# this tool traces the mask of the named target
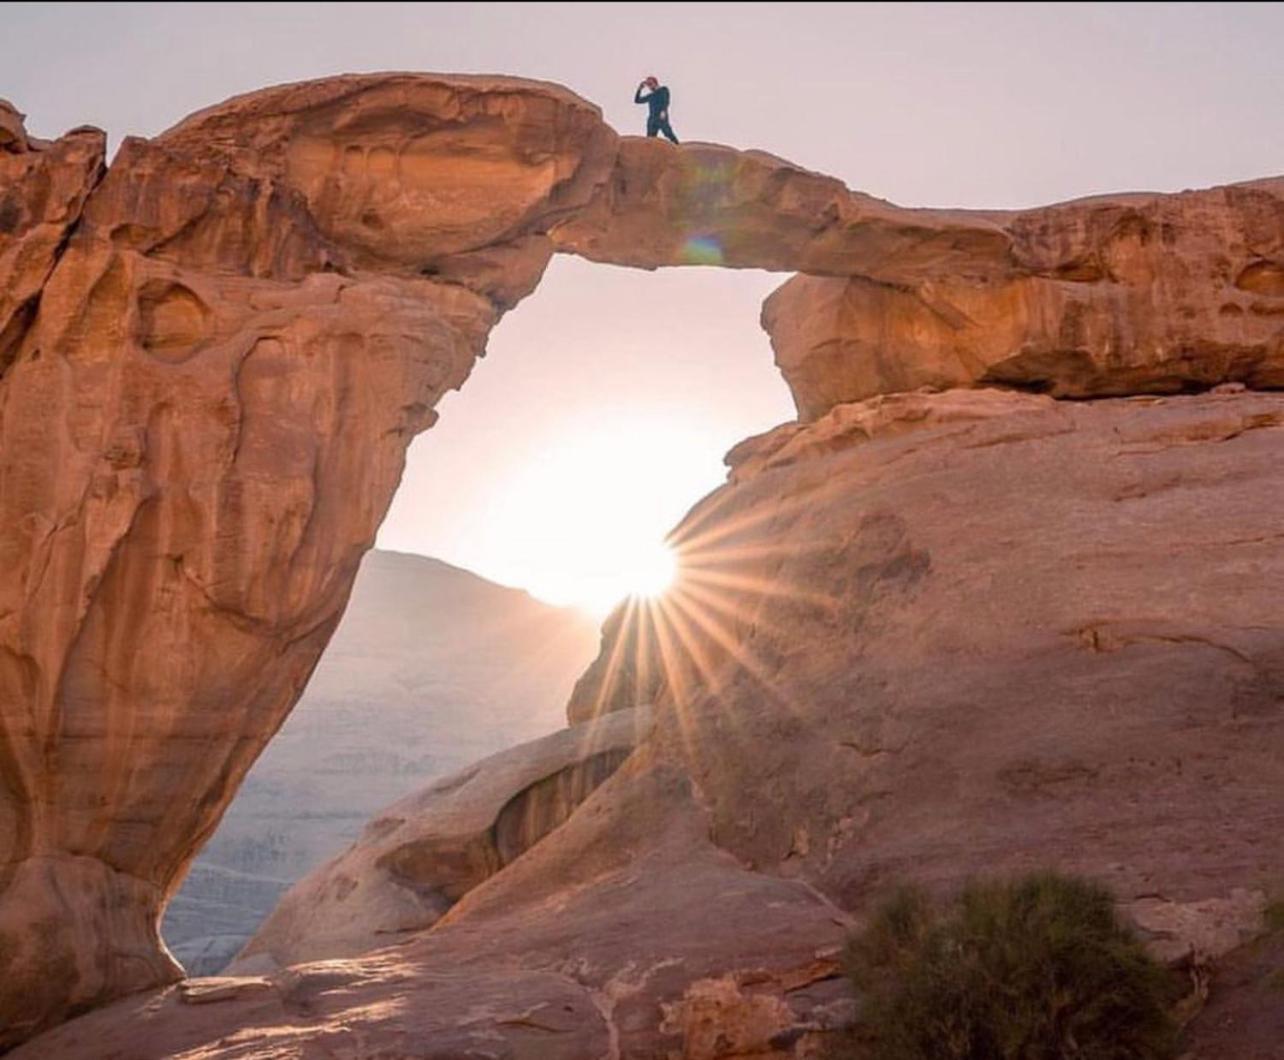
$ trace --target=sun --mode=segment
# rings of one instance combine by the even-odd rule
[[[581,562],[577,569],[559,572],[542,585],[537,593],[552,602],[578,607],[598,619],[603,618],[617,606],[631,598],[653,600],[660,598],[673,584],[678,569],[674,553],[666,543],[658,542],[630,543],[630,547],[605,550],[588,562]]]
[[[667,538],[692,501],[720,482],[726,472],[716,455],[703,424],[684,425],[665,419],[660,411],[631,413],[613,407],[589,419],[561,424],[557,433],[528,446],[506,475],[496,477],[486,495],[486,517],[469,536],[469,552],[461,564],[501,584],[523,588],[546,603],[577,608],[599,620],[630,597],[657,599],[673,584],[680,565]]]
[[[673,551],[662,541],[636,548],[628,557],[622,557],[612,587],[606,595],[614,598],[608,603],[608,608],[629,597],[652,599],[662,596],[672,585],[676,576],[677,564]]]
[[[671,548],[665,543],[657,543],[650,548],[640,550],[626,570],[621,572],[622,581],[629,586],[628,595],[652,598],[662,595],[673,583],[677,569],[676,558]]]

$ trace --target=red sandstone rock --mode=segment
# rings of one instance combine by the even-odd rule
[[[621,141],[610,181],[591,205],[556,226],[551,233],[557,249],[594,260],[649,268],[671,264],[761,268],[844,276],[869,273],[888,283],[915,283],[965,272],[976,277],[1005,275],[1009,270],[1010,238],[988,213],[905,209],[846,188],[839,180],[808,171],[762,151],[742,151],[716,144],[686,143],[679,149],[657,139],[629,137]]]
[[[90,191],[101,176],[106,137],[98,130],[77,130],[40,150],[33,149],[18,114],[6,101],[0,100],[0,378],[6,371],[36,313],[43,288]]]
[[[0,371],[0,1049],[85,1009],[179,976],[155,935],[160,907],[312,672],[399,478],[406,445],[444,392],[463,383],[497,317],[533,287],[554,249],[641,267],[700,263],[812,270],[773,298],[766,317],[804,420],[737,448],[732,479],[684,522],[685,581],[638,638],[622,617],[572,704],[577,714],[654,702],[657,734],[560,829],[480,886],[406,948],[235,986],[121,1002],[30,1045],[25,1056],[167,1056],[199,1046],[254,1057],[340,1044],[355,1056],[502,1048],[516,1056],[806,1054],[842,1014],[832,955],[849,918],[882,883],[909,876],[947,887],[972,872],[1050,863],[1102,877],[1126,902],[1161,889],[1181,924],[1280,871],[1280,446],[1284,399],[1246,392],[1075,405],[1021,394],[904,394],[919,387],[994,382],[1081,396],[1241,382],[1280,385],[1281,197],[1278,181],[1177,196],[1137,196],[1010,214],[899,210],[764,154],[618,139],[590,105],[557,86],[500,78],[370,75],[268,89],[199,113],[154,141],[128,140],[101,181],[101,133],[74,133],[45,150],[10,133],[0,169]]]
[[[682,582],[652,620],[657,725],[654,735],[560,829],[468,894],[426,934],[350,962],[309,964],[272,977],[272,991],[194,1009],[174,999],[109,1007],[32,1043],[66,1058],[161,1057],[215,1044],[236,1027],[237,1056],[269,1057],[319,1041],[366,1056],[424,1047],[431,1056],[487,1041],[517,1057],[596,1054],[613,1041],[621,1056],[805,1057],[852,1014],[833,957],[849,922],[885,886],[906,879],[947,890],[972,875],[1050,866],[1103,879],[1173,956],[1243,930],[1238,910],[1284,863],[1278,820],[1284,634],[1276,609],[1284,578],[1279,540],[1284,396],[1241,393],[1074,403],[986,390],[881,399],[841,410],[790,435],[741,450],[737,479],[696,507],[676,535],[684,552]],[[468,1019],[421,1024],[460,991],[472,983]]]
[[[1012,240],[1005,275],[960,269],[954,274],[899,284],[863,275],[842,279],[800,275],[782,286],[764,304],[763,321],[803,419],[816,419],[837,404],[898,391],[1005,383],[1064,397],[1170,393],[1235,381],[1272,389],[1284,385],[1284,180],[1276,179],[1176,195],[1099,198],[1007,215],[1001,224]]]
[[[817,1044],[821,1033],[850,1014],[836,975],[836,947],[848,918],[805,884],[748,871],[710,843],[689,780],[669,768],[634,760],[598,790],[562,828],[469,895],[429,932],[401,945],[356,958],[305,964],[262,979],[247,979],[241,996],[225,981],[216,987],[226,1001],[192,1006],[174,989],[118,1002],[48,1033],[12,1054],[18,1060],[54,1055],[72,1060],[141,1060],[200,1052],[262,1060],[326,1049],[360,1057],[417,1056],[438,1059],[486,1052],[528,1060],[563,1057],[683,1055],[684,1039],[701,1045],[685,1054],[705,1060],[718,1056],[710,1026],[719,1025],[726,1043],[762,1045],[771,1040]]]
[[[25,117],[8,100],[0,99],[0,150],[10,153],[23,153],[29,150],[30,144],[24,125]]]
[[[159,911],[259,751],[292,707],[340,615],[361,555],[370,545],[400,476],[408,439],[432,422],[435,400],[465,379],[511,291],[532,285],[545,260],[519,249],[529,230],[588,197],[614,139],[593,108],[560,89],[501,78],[353,77],[254,94],[197,116],[155,141],[130,140],[80,210],[101,154],[101,136],[70,136],[46,153],[0,155],[5,215],[17,218],[7,305],[21,332],[0,367],[0,749],[0,931],[6,968],[0,995],[0,1047],[87,1006],[179,976],[156,936]],[[466,286],[426,276],[444,256],[501,247],[513,238],[519,263],[498,278],[465,261]],[[80,217],[55,266],[53,251]],[[48,206],[34,214],[24,194]]]

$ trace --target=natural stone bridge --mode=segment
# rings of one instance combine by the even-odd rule
[[[107,170],[102,133],[82,128],[49,145],[30,142],[10,111],[0,113],[0,593],[0,1049],[95,1005],[181,976],[157,936],[160,911],[256,757],[290,711],[341,615],[355,574],[397,487],[409,439],[433,423],[438,398],[464,383],[495,322],[535,287],[555,251],[628,266],[716,265],[802,272],[769,298],[763,318],[803,421],[817,420],[842,403],[918,389],[1000,384],[1064,397],[1179,392],[1236,380],[1261,388],[1284,386],[1284,179],[1176,195],[1123,195],[1015,213],[904,210],[760,152],[617,137],[593,106],[555,85],[513,79],[393,74],[345,77],[260,91],[199,113],[154,140],[127,139]]]

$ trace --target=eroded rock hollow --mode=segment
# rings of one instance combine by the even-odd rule
[[[759,152],[618,138],[593,106],[558,86],[512,79],[407,75],[345,77],[261,91],[197,114],[153,141],[129,139],[105,171],[102,134],[80,129],[49,145],[29,140],[12,110],[0,109],[0,1048],[105,1002],[179,978],[155,929],[162,905],[316,665],[399,479],[406,446],[444,392],[463,383],[498,317],[534,288],[552,252],[648,268],[688,264],[803,271],[769,299],[763,316],[801,419],[733,452],[732,480],[680,527],[685,589],[663,614],[620,614],[570,706],[573,719],[654,703],[656,733],[554,833],[474,890],[409,948],[332,970],[252,983],[221,1006],[123,1002],[32,1045],[70,1055],[167,1056],[241,1026],[281,1044],[346,1033],[360,1056],[428,1039],[439,1056],[500,1036],[515,1056],[802,1055],[840,1017],[831,947],[875,883],[906,874],[944,883],[979,868],[1054,861],[1107,878],[1125,899],[1162,891],[1165,901],[1218,900],[1279,870],[1281,638],[1278,474],[1284,397],[1255,392],[1284,383],[1284,180],[1198,192],[1106,198],[1011,214],[901,209]],[[398,1022],[373,1002],[433,987],[435,1003]],[[450,998],[484,1003],[486,1018],[452,1024]]]

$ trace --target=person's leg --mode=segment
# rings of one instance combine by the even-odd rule
[[[660,128],[660,120],[656,117],[648,117],[646,134],[648,138],[653,138],[657,136]]]
[[[668,121],[664,119],[659,125],[660,130],[672,143],[677,144],[679,143],[678,139],[674,133]]]

